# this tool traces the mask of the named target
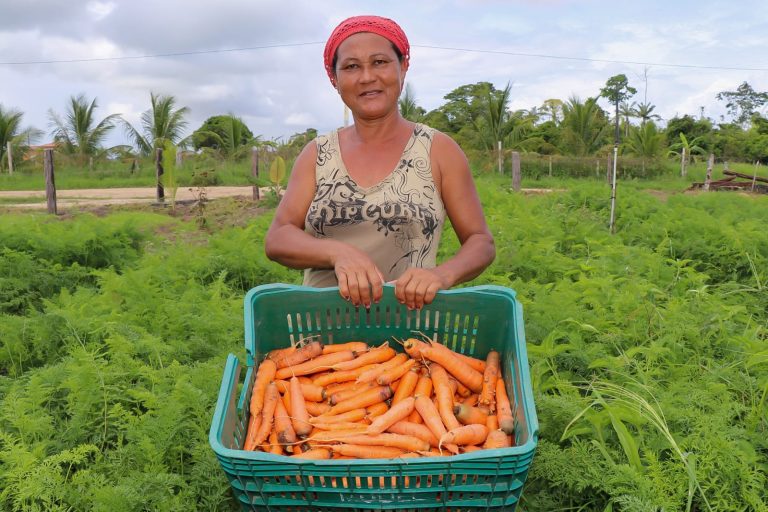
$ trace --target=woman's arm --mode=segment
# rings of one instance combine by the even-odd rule
[[[432,269],[409,269],[395,282],[395,293],[398,299],[410,308],[419,308],[432,302],[438,290],[445,289],[472,279],[480,274],[495,259],[495,249],[493,237],[487,225],[466,156],[455,141],[443,133],[436,132],[432,147],[432,166],[447,214],[461,244],[460,248],[454,256]]]
[[[382,296],[382,278],[378,269],[371,259],[362,251],[348,244],[332,239],[323,239],[312,236],[304,231],[305,218],[315,194],[315,163],[317,156],[316,144],[312,141],[303,150],[295,162],[285,193],[279,204],[274,218],[265,238],[265,251],[268,258],[291,268],[299,269],[314,268],[334,269],[339,282],[339,290],[341,295],[356,305],[370,306],[371,302],[377,302]]]

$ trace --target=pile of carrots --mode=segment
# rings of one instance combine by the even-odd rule
[[[463,355],[433,341],[409,338],[402,343],[405,352],[399,353],[387,343],[373,347],[360,341],[326,345],[310,340],[299,346],[273,350],[258,366],[253,384],[244,449],[308,459],[392,458],[446,456],[478,450],[513,446],[514,418],[501,370],[499,353],[492,349],[484,360]]]

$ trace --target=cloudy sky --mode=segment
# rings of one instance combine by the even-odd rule
[[[635,100],[652,102],[664,120],[681,114],[705,115],[717,121],[726,109],[715,97],[718,91],[733,90],[745,80],[759,91],[768,91],[768,0],[607,1],[603,0],[390,0],[384,1],[322,0],[0,0],[0,105],[24,111],[24,125],[49,131],[48,110],[63,113],[69,96],[82,93],[99,101],[98,118],[117,112],[137,126],[140,114],[148,108],[150,92],[175,95],[179,104],[190,107],[189,132],[197,128],[208,116],[230,113],[240,116],[254,133],[269,139],[285,138],[311,127],[324,132],[343,124],[343,106],[328,81],[321,61],[324,42],[341,19],[358,14],[377,14],[395,19],[405,29],[412,46],[411,68],[407,76],[420,106],[430,110],[443,104],[445,94],[462,85],[488,80],[499,88],[512,83],[512,109],[539,106],[546,98],[593,97],[609,77],[623,72],[638,91]],[[127,141],[119,131],[110,141],[116,144]]]

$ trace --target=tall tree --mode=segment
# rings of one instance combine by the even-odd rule
[[[617,146],[619,142],[619,122],[620,118],[619,107],[621,103],[627,100],[638,91],[633,87],[629,86],[627,77],[623,74],[619,74],[608,79],[605,86],[600,91],[600,95],[608,100],[615,108],[615,115],[614,120],[615,124],[614,141]]]
[[[556,126],[560,124],[563,118],[563,110],[564,104],[562,100],[558,99],[546,99],[543,103],[539,110],[545,113],[549,118]]]
[[[734,117],[734,121],[744,126],[748,124],[753,114],[757,113],[760,108],[768,102],[768,92],[756,92],[746,81],[737,87],[737,91],[722,91],[717,94],[716,98],[721,101],[726,101],[726,106],[728,113]]]
[[[604,88],[601,88],[600,95],[608,99],[615,107],[615,119],[613,162],[613,169],[611,183],[611,205],[609,227],[612,234],[615,230],[614,222],[615,218],[616,186],[616,174],[618,154],[618,148],[620,139],[619,124],[619,104],[627,100],[638,91],[634,88],[629,86],[627,77],[623,74],[619,74],[609,78]]]
[[[188,107],[176,107],[176,100],[174,96],[168,95],[157,95],[150,92],[151,107],[141,115],[141,132],[126,121],[122,122],[127,135],[138,148],[142,154],[150,154],[154,149],[163,147],[166,141],[176,145],[185,145],[182,137],[188,123],[184,118],[189,112]]]
[[[49,109],[49,117],[53,130],[53,137],[65,153],[75,155],[82,164],[88,157],[97,156],[102,150],[101,144],[112,129],[119,118],[119,114],[112,114],[96,123],[95,112],[98,106],[96,97],[89,103],[84,94],[76,96],[71,96],[64,119],[53,111]]]
[[[241,118],[229,114],[209,117],[191,136],[192,145],[195,150],[205,147],[216,149],[224,156],[229,157],[235,156],[239,157],[246,153],[245,149],[253,145],[257,145],[259,138],[253,136],[253,134],[244,123]]]

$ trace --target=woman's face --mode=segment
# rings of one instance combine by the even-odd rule
[[[342,99],[355,116],[365,119],[373,119],[387,115],[398,108],[398,100],[404,81],[406,69],[399,61],[391,42],[378,34],[363,32],[350,36],[340,44],[337,51],[336,78],[337,87]]]

